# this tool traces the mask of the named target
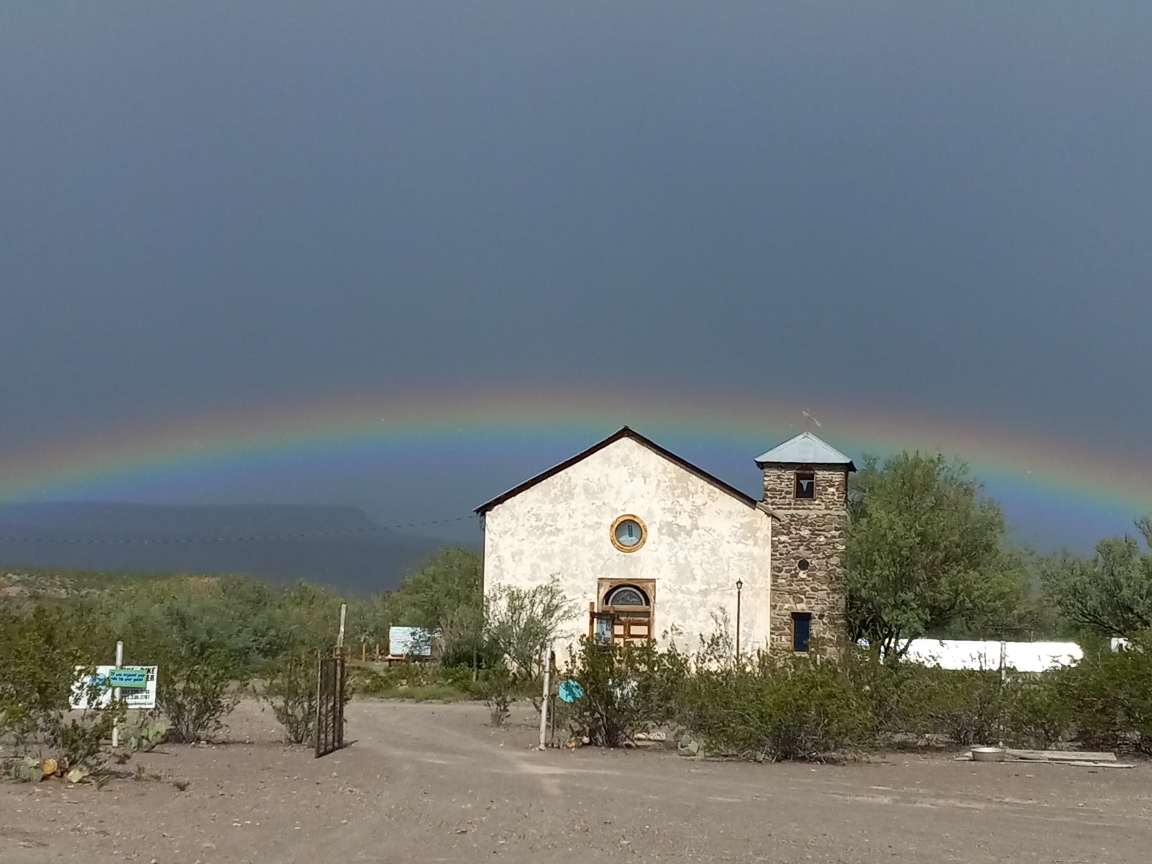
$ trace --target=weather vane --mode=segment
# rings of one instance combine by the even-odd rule
[[[821,426],[820,422],[806,409],[801,411],[806,423],[806,431],[810,431],[812,423],[818,428],[822,427]]]

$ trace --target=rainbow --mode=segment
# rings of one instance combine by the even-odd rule
[[[552,441],[580,449],[626,424],[689,457],[700,450],[737,452],[748,459],[804,429],[800,403],[733,397],[641,397],[560,391],[487,391],[419,395],[397,394],[321,399],[189,416],[146,425],[132,424],[0,457],[0,502],[71,499],[130,500],[140,491],[182,478],[203,491],[253,464],[270,460],[281,466],[318,461],[338,468],[385,454],[408,460],[463,451],[471,456],[496,451],[506,455],[533,442]],[[854,458],[866,453],[883,455],[904,450],[938,451],[964,459],[997,497],[1031,502],[1054,512],[1129,520],[1152,509],[1152,471],[1131,459],[1096,453],[1088,455],[1053,438],[840,405],[817,413],[823,424],[818,433]],[[468,511],[479,502],[461,501],[460,510]],[[525,476],[546,466],[525,465]]]

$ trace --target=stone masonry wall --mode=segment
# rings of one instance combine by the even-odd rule
[[[814,469],[800,464],[768,465],[764,470],[764,501],[772,510],[797,509],[846,509],[847,472],[843,470]],[[816,475],[815,497],[811,499],[794,499],[795,473],[801,470],[813,471]]]
[[[770,640],[772,649],[792,652],[792,612],[807,612],[812,614],[811,641],[833,651],[843,637],[846,596],[844,572],[847,519],[846,495],[847,474],[845,470],[815,469],[816,490],[814,499],[794,499],[795,471],[806,466],[794,465],[771,465],[765,468],[765,502],[777,517],[772,530],[772,579]],[[809,569],[801,570],[798,565],[801,559],[809,561]]]

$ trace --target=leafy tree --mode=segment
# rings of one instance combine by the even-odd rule
[[[990,629],[1002,624],[1020,604],[1026,580],[1018,557],[1006,549],[1006,523],[997,502],[983,496],[981,485],[969,476],[966,465],[935,455],[901,453],[882,462],[869,456],[854,483],[849,501],[850,517],[847,551],[849,637],[867,640],[875,650],[882,650],[889,662],[896,662],[907,650],[910,639],[951,629],[971,632]]]
[[[1106,636],[1130,637],[1141,631],[1152,629],[1152,554],[1142,554],[1136,540],[1131,537],[1105,539],[1097,544],[1095,557],[1087,560],[1067,552],[1060,553],[1045,560],[1042,565],[1041,576],[1047,596],[1067,619],[1078,625]],[[1144,535],[1146,542],[1152,547],[1152,517],[1144,517],[1136,523]]]
[[[446,617],[464,607],[481,610],[483,601],[483,561],[479,553],[461,546],[444,548],[435,553],[416,571],[408,575],[393,597],[393,612],[397,619],[394,623],[429,629],[438,628]]]

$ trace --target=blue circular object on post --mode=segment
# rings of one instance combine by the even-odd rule
[[[583,696],[583,687],[575,680],[570,679],[561,682],[558,689],[558,693],[561,700],[570,703],[575,701]]]

